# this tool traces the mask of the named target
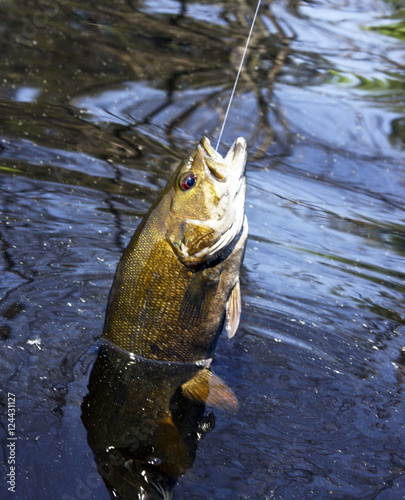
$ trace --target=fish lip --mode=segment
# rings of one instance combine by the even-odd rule
[[[246,176],[247,142],[243,137],[238,137],[234,142],[228,152],[224,160],[230,166],[229,171],[229,182],[235,186],[234,193],[234,200],[238,199],[241,190],[246,191]]]
[[[234,168],[235,164],[243,163],[244,167],[246,162],[247,148],[247,141],[242,137],[238,137],[233,143],[227,154],[224,159],[226,163],[232,165]]]
[[[208,156],[213,159],[216,160],[223,162],[223,158],[211,145],[209,138],[205,136],[203,136],[200,141],[199,146],[205,156]]]

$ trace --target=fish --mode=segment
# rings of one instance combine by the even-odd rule
[[[101,345],[89,379],[88,392],[82,403],[82,420],[87,430],[87,438],[106,486],[115,498],[163,499],[172,498],[176,480],[192,466],[199,441],[213,426],[213,413],[209,418],[205,413],[205,405],[228,410],[237,410],[238,399],[224,381],[212,372],[211,363],[219,335],[224,329],[230,339],[234,336],[239,324],[241,312],[240,274],[248,235],[248,225],[245,213],[246,183],[246,140],[237,138],[224,158],[213,149],[208,138],[203,137],[193,152],[181,162],[133,235],[118,264],[109,297]]]
[[[109,297],[102,337],[123,349],[143,358],[162,361],[195,362],[212,358],[221,331],[225,329],[229,338],[233,337],[238,327],[241,313],[240,273],[248,234],[248,225],[245,213],[247,142],[242,136],[236,139],[224,158],[211,145],[208,137],[202,137],[195,150],[181,162],[133,235],[118,264]]]

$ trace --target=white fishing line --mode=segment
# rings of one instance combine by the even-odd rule
[[[235,81],[229,102],[227,108],[222,126],[219,135],[217,143],[215,150],[217,151],[220,143],[225,126],[231,105],[239,78],[243,64],[253,30],[259,9],[261,4],[261,0],[258,0],[258,2],[249,33],[245,47],[243,53]]]

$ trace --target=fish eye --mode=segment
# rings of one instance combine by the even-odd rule
[[[195,174],[193,173],[187,173],[182,175],[179,179],[179,185],[181,189],[186,191],[187,190],[191,189],[195,185],[197,178]]]

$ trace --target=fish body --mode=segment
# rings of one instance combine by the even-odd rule
[[[203,137],[196,149],[179,166],[140,224],[118,264],[108,303],[102,345],[90,376],[89,391],[82,404],[82,419],[88,433],[88,442],[94,453],[100,473],[114,497],[152,499],[171,498],[176,479],[192,465],[199,440],[212,426],[212,418],[204,415],[205,404],[235,411],[238,400],[225,383],[210,370],[211,358],[219,335],[224,325],[229,337],[233,336],[238,326],[241,309],[239,277],[246,244],[248,228],[244,211],[246,187],[245,171],[246,141],[241,138],[237,139],[224,159],[211,147],[208,139]]]
[[[110,294],[103,337],[122,348],[146,359],[191,362],[211,358],[224,323],[229,337],[236,332],[240,316],[240,293],[239,278],[248,232],[247,220],[244,212],[246,188],[245,168],[246,158],[246,141],[242,138],[237,139],[224,158],[212,148],[208,139],[203,137],[193,153],[182,161],[134,234],[119,263]]]

